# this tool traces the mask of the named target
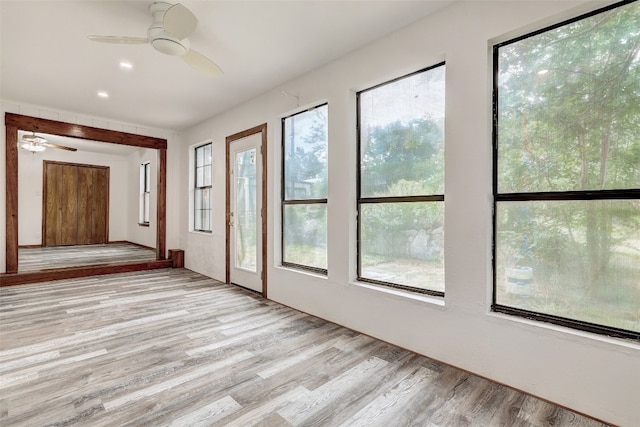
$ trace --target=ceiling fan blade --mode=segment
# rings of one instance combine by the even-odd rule
[[[75,148],[59,145],[46,142],[45,143],[41,143],[41,145],[51,148],[53,148],[65,150],[74,152],[78,150]]]
[[[223,74],[221,68],[212,61],[200,53],[193,50],[189,50],[186,54],[181,57],[187,64],[196,70],[201,72],[209,76],[213,77],[218,76]]]
[[[164,30],[179,39],[183,39],[189,36],[196,28],[198,21],[194,14],[191,11],[181,4],[175,4],[166,11],[164,16],[163,23]]]
[[[92,41],[100,42],[104,43],[121,44],[146,44],[150,41],[146,38],[139,37],[119,36],[106,36],[94,35],[90,35],[86,37]]]

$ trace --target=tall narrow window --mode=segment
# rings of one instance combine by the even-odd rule
[[[194,231],[211,232],[211,217],[212,203],[211,199],[212,179],[212,143],[208,143],[195,148],[194,157],[194,170],[195,174],[194,181]]]
[[[151,188],[150,163],[147,162],[140,165],[140,189],[139,212],[139,225],[149,225],[150,219],[150,194]]]
[[[282,119],[282,265],[296,267],[326,273],[327,269],[327,152],[328,106],[325,104]]]
[[[358,238],[358,280],[438,296],[444,296],[444,109],[445,67],[443,63],[427,69],[357,93],[358,123]]]
[[[640,2],[614,5],[494,47],[494,213],[494,310],[604,334],[640,338],[640,138]]]

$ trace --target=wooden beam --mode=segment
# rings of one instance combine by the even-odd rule
[[[153,149],[167,149],[167,140],[158,138],[93,127],[62,122],[10,113],[5,113],[5,126],[12,126],[25,131],[46,133],[75,138],[125,145],[135,146]]]
[[[166,180],[167,162],[166,149],[158,149],[158,161],[157,198],[157,230],[156,234],[157,242],[157,259],[162,260],[166,259]]]
[[[173,263],[172,260],[157,261],[150,261],[126,263],[97,265],[81,267],[65,268],[13,274],[0,274],[0,287],[10,286],[59,280],[94,276],[156,269],[163,268],[171,268]]]
[[[6,175],[6,273],[16,273],[18,269],[18,183],[17,144],[12,142],[17,140],[17,130],[16,126],[6,125],[6,138],[5,142],[6,148],[6,161],[5,161]]]

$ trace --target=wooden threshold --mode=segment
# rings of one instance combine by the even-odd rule
[[[0,287],[10,286],[76,278],[98,276],[108,274],[131,272],[157,269],[164,268],[171,268],[173,263],[171,259],[166,260],[158,260],[112,264],[92,265],[93,266],[63,268],[20,273],[6,273],[0,274]]]

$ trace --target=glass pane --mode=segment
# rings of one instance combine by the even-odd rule
[[[204,188],[200,191],[202,191],[202,204],[201,208],[204,209],[209,210],[212,208],[210,194],[211,196],[211,189],[209,188]]]
[[[148,163],[146,164],[145,165],[145,191],[150,191],[151,187],[151,177],[150,164]]]
[[[284,205],[283,222],[283,261],[300,265],[327,270],[327,204],[313,204],[311,205]]]
[[[639,188],[640,184],[640,141],[637,136],[640,125],[640,106],[638,88],[640,77],[640,34],[639,28],[640,3],[635,2],[528,38],[499,48],[498,55],[498,156],[499,192],[564,191]]]
[[[196,169],[196,187],[204,187],[204,168],[201,167]]]
[[[360,149],[361,197],[405,196],[439,194],[443,194],[444,182],[444,138],[445,66],[440,66],[361,93],[359,97],[360,115]]]
[[[201,189],[195,189],[194,196],[194,206],[196,210],[202,209],[203,208],[202,197],[203,190]]]
[[[203,164],[206,165],[211,165],[212,163],[212,144],[208,144],[204,147]]]
[[[196,148],[196,162],[195,166],[198,167],[202,166],[204,163],[204,146],[203,146]]]
[[[234,211],[235,243],[236,253],[235,260],[235,266],[255,272],[257,271],[257,234],[256,203],[257,199],[256,190],[256,149],[252,149],[236,153],[235,160],[235,207]]]
[[[212,184],[212,176],[211,178],[212,170],[212,165],[208,165],[203,168],[203,186],[211,186]]]
[[[143,222],[148,223],[150,220],[150,193],[144,193],[143,210]]]
[[[194,213],[194,230],[198,230],[199,231],[203,230],[202,221],[202,210],[197,209]]]
[[[194,230],[203,230],[202,214],[203,206],[203,190],[197,188],[194,193]]]
[[[418,288],[444,292],[444,202],[407,202],[405,203],[378,203],[361,205],[360,258],[361,267],[360,271],[363,278]]]
[[[146,171],[146,166],[147,165],[143,164],[140,167],[140,175],[139,180],[140,186],[139,184],[140,189],[140,193],[141,193],[145,192],[146,188],[145,189],[146,180],[145,169]]]
[[[202,223],[202,230],[205,231],[211,231],[211,210],[207,209],[201,211]]]
[[[318,199],[327,199],[327,164],[328,106],[324,105],[294,116],[289,117],[284,120],[283,152],[285,157],[284,168],[284,188],[285,200]]]
[[[145,218],[144,214],[145,206],[145,193],[141,193],[139,197],[139,212],[138,221],[139,223],[143,223]]]
[[[497,208],[496,251],[496,302],[502,305],[640,332],[640,200],[603,200],[599,201],[551,201],[499,202]]]

